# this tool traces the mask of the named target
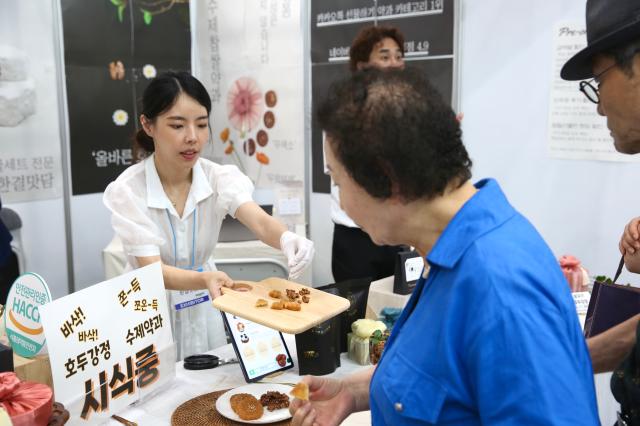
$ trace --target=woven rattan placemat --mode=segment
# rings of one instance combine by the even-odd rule
[[[246,425],[246,424],[230,420],[220,414],[215,408],[215,404],[218,397],[228,391],[223,390],[202,395],[187,401],[176,408],[171,417],[171,426],[190,426],[205,425],[209,426],[228,425]],[[290,425],[290,421],[286,420],[270,424],[276,426],[285,426]]]

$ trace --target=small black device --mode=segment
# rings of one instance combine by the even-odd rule
[[[219,366],[239,362],[235,359],[220,359],[218,356],[209,354],[198,354],[189,356],[184,359],[183,364],[184,368],[190,370],[198,370],[209,369],[214,368]]]
[[[406,250],[398,253],[396,259],[394,285],[393,289],[394,293],[404,295],[412,293],[419,278],[424,268],[424,263],[420,255],[414,250]]]
[[[281,332],[237,316],[225,312],[221,312],[235,352],[240,364],[245,380],[249,383],[257,381],[273,373],[290,369],[294,366],[289,350]]]

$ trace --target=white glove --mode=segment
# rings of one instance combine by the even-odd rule
[[[294,280],[300,277],[302,272],[310,263],[314,254],[314,244],[313,242],[290,231],[286,231],[281,235],[280,242],[281,249],[287,259],[289,270],[289,279]]]

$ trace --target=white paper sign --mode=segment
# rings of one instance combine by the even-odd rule
[[[304,95],[304,72],[303,39],[300,7],[302,2],[287,0],[244,0],[240,1],[198,0],[191,3],[196,12],[196,73],[210,93],[212,100],[211,122],[213,143],[208,145],[206,156],[216,162],[237,165],[254,183],[256,187],[272,189],[283,182],[304,181],[304,110],[300,102]]]
[[[298,215],[302,213],[302,206],[300,198],[286,198],[278,200],[278,213],[281,215]]]
[[[424,262],[422,257],[418,256],[405,260],[405,271],[406,281],[409,282],[418,280],[422,271],[424,267]]]
[[[636,162],[640,161],[640,157],[621,154],[615,151],[612,138],[606,124],[606,118],[599,115],[596,109],[597,105],[589,100],[579,89],[579,81],[566,81],[560,78],[560,70],[567,60],[586,46],[586,31],[584,21],[557,23],[554,29],[554,41],[552,79],[550,97],[548,139],[548,151],[550,156],[557,158]]]
[[[97,419],[105,419],[175,378],[175,354],[169,314],[161,268],[158,262],[82,290],[44,305],[40,311],[49,350],[56,399],[64,404],[71,414],[71,424],[94,424]]]
[[[573,297],[577,312],[580,315],[586,315],[591,295],[591,293],[587,291],[588,292],[575,292],[571,293]]]
[[[4,67],[0,76],[0,196],[5,204],[61,197],[62,193],[62,178],[57,80],[55,43],[53,39],[55,15],[53,8],[54,2],[0,2],[0,61]]]

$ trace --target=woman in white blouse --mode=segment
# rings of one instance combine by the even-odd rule
[[[228,214],[235,217],[265,243],[283,251],[288,261],[291,279],[297,278],[312,259],[314,251],[312,242],[286,230],[285,226],[262,210],[252,199],[253,186],[250,180],[234,166],[216,164],[199,156],[209,138],[210,98],[204,86],[190,74],[169,72],[156,77],[145,90],[142,101],[141,129],[136,136],[136,148],[149,154],[146,159],[130,167],[105,189],[103,201],[112,213],[112,226],[122,241],[130,269],[161,261],[164,280],[172,310],[172,322],[179,358],[206,351],[226,342],[220,314],[211,305],[209,299],[220,295],[220,286],[232,286],[232,281],[225,273],[217,271],[212,256],[223,218]]]

